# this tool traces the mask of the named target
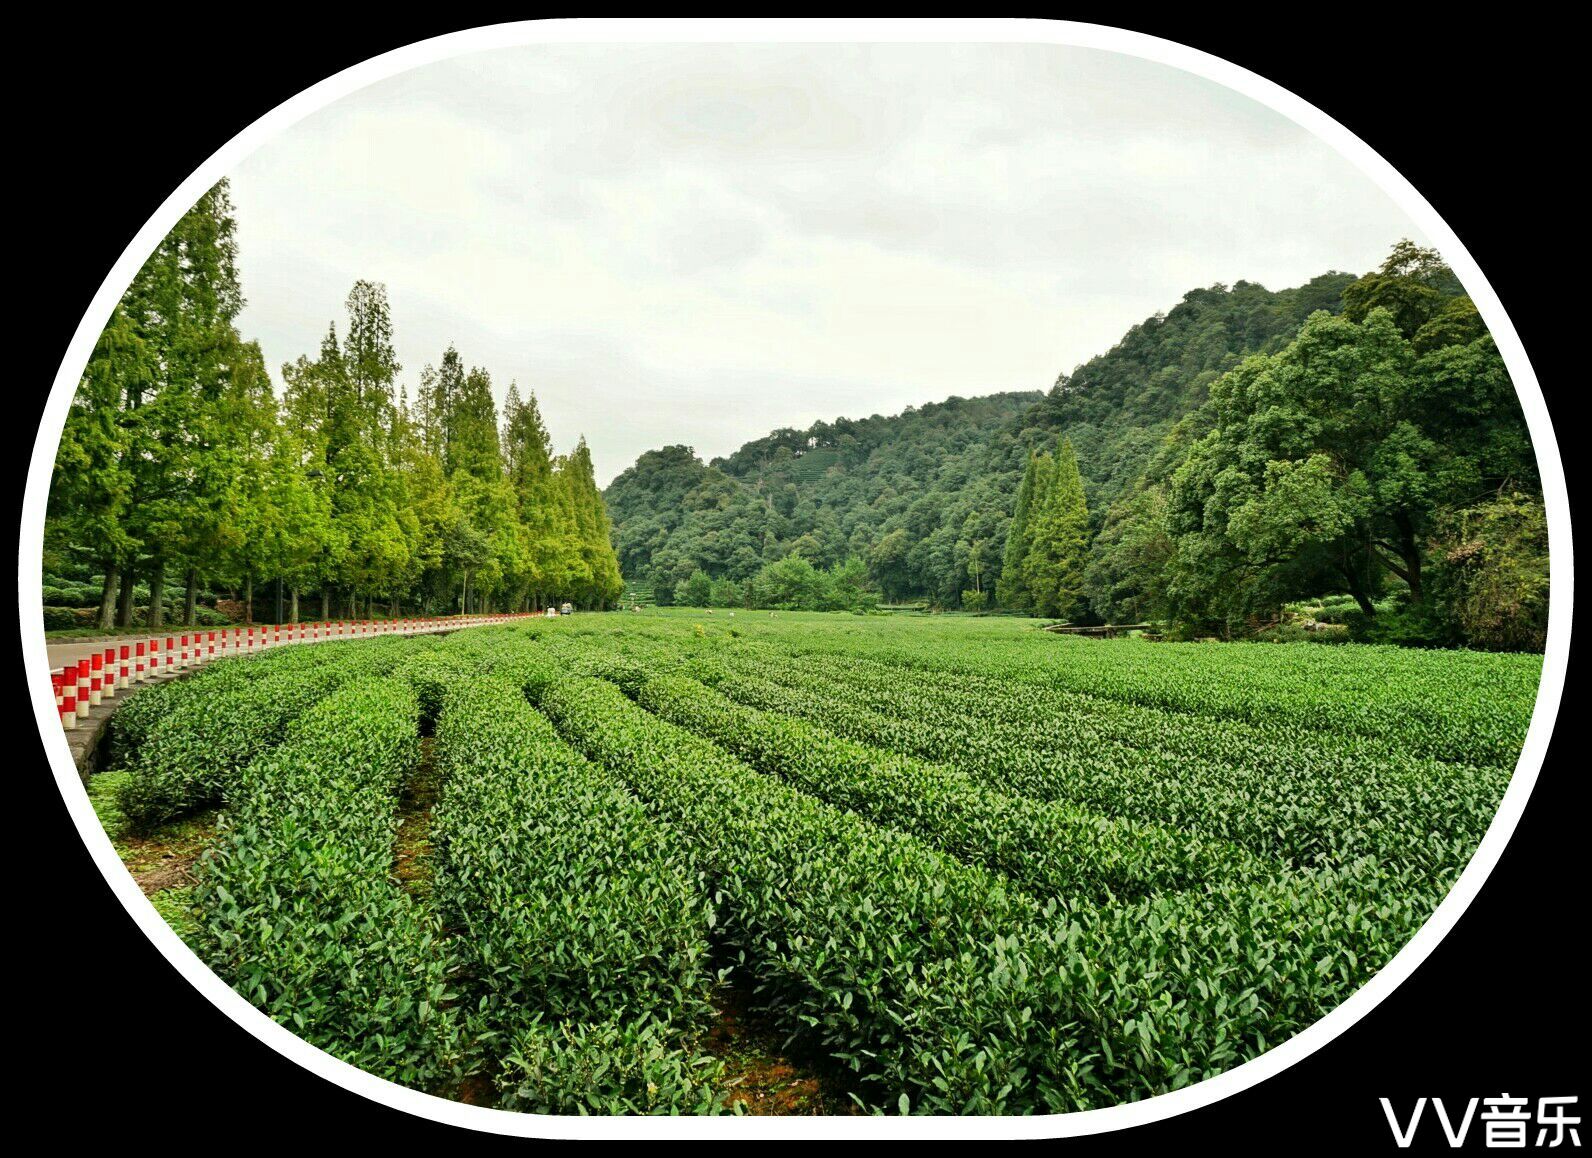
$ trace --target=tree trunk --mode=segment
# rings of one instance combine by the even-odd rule
[[[291,617],[290,622],[296,625],[299,621],[299,590],[295,585],[291,590]]]
[[[118,573],[113,565],[107,563],[104,575],[97,625],[100,630],[107,631],[113,627],[118,593]]]
[[[134,591],[136,580],[136,568],[130,564],[121,570],[121,588],[118,602],[117,617],[117,626],[124,628],[131,628],[134,609]]]
[[[1373,602],[1356,575],[1350,569],[1345,569],[1345,577],[1350,595],[1354,598],[1362,613],[1369,619],[1375,618],[1375,608]]]
[[[251,572],[246,578],[244,596],[244,621],[246,625],[254,625],[253,599],[254,591],[254,580]]]
[[[149,600],[146,623],[149,628],[158,629],[164,626],[164,589],[165,561],[157,558],[152,564],[149,576]]]
[[[184,624],[188,626],[194,626],[196,617],[197,581],[196,571],[190,568],[187,573],[185,599]]]
[[[1405,577],[1413,602],[1420,602],[1422,598],[1422,557],[1414,526],[1407,516],[1401,515],[1395,520],[1400,532],[1400,553],[1405,563]]]
[[[321,594],[321,605],[320,620],[323,622],[330,619],[330,612],[331,596],[329,588],[323,588]]]

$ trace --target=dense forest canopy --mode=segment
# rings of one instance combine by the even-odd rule
[[[708,465],[688,447],[674,446],[645,453],[606,489],[620,562],[627,577],[649,583],[661,603],[672,601],[674,588],[700,570],[709,579],[745,584],[765,566],[795,555],[823,571],[860,563],[887,599],[924,595],[958,605],[963,590],[988,587],[997,571],[1009,513],[1003,495],[1005,461],[1021,462],[1020,417],[1042,396],[1036,391],[968,399],[953,398],[891,416],[817,423],[805,430],[780,430]]]
[[[285,393],[276,394],[258,347],[233,325],[243,303],[234,221],[225,180],[192,207],[141,268],[99,338],[68,415],[57,456],[46,528],[46,593],[91,576],[99,586],[96,626],[161,626],[170,608],[186,623],[196,623],[200,590],[238,592],[246,620],[255,618],[255,590],[264,582],[287,594],[285,617],[297,619],[301,595],[318,597],[320,616],[531,608],[559,599],[597,608],[614,602],[622,586],[608,520],[584,438],[569,456],[554,455],[534,397],[511,384],[501,414],[494,403],[491,376],[450,348],[422,371],[414,404],[399,384],[389,304],[382,285],[360,280],[348,295],[346,322],[329,326],[319,349],[282,367]]]
[[[931,405],[889,416],[779,430],[707,465],[684,445],[646,453],[606,490],[622,570],[665,603],[773,605],[771,597],[759,575],[794,558],[822,577],[839,569],[890,600],[920,599],[945,608],[1003,608],[1084,622],[1158,620],[1175,633],[1233,636],[1280,625],[1289,602],[1341,595],[1358,638],[1495,647],[1541,647],[1546,625],[1546,524],[1531,446],[1511,381],[1474,305],[1436,253],[1402,241],[1381,268],[1361,277],[1333,271],[1281,292],[1247,282],[1194,290],[1172,309],[1134,326],[1115,347],[1059,378],[1047,394],[1008,393]]]

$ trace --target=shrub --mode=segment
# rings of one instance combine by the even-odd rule
[[[403,680],[386,679],[356,683],[324,701],[293,726],[286,743],[249,764],[237,781],[218,840],[200,867],[194,899],[205,920],[199,938],[209,966],[260,1009],[313,1044],[373,1074],[408,1085],[430,1089],[460,1072],[460,1032],[448,981],[452,965],[439,925],[392,881],[395,796],[418,760],[419,700]]]

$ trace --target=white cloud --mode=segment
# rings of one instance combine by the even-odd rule
[[[313,350],[357,277],[388,284],[406,382],[453,341],[469,363],[488,367],[501,393],[511,379],[535,392],[561,449],[585,433],[604,482],[646,448],[683,441],[711,458],[777,426],[893,410],[950,395],[1039,388],[1115,341],[1129,326],[1197,286],[1248,278],[1280,289],[1329,269],[1366,270],[1414,226],[1368,181],[1304,132],[1252,101],[1173,69],[1094,51],[1045,46],[595,45],[504,49],[429,66],[379,84],[316,114],[249,158],[234,175],[248,307],[240,323],[276,365]]]

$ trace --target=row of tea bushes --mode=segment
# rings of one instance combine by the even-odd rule
[[[925,631],[910,619],[820,632],[798,619],[755,625],[756,636],[796,655],[862,656],[923,672],[985,675],[1009,684],[1029,683],[1147,707],[1257,724],[1277,724],[1332,736],[1348,733],[1389,742],[1412,754],[1512,770],[1518,758],[1540,679],[1542,656],[1352,644],[1332,647],[1264,644],[1228,646],[1071,638],[996,622],[947,623],[943,630]]]
[[[745,707],[684,676],[660,676],[642,682],[634,693],[638,703],[663,719],[710,739],[757,769],[774,774],[812,796],[913,835],[960,860],[989,867],[1039,898],[1081,899],[1095,902],[1136,898],[1231,877],[1260,875],[1265,868],[1232,844],[1104,817],[1083,810],[995,792],[959,770],[874,748],[835,736],[797,717]]]
[[[464,962],[463,985],[477,1040],[496,1044],[502,1107],[544,1113],[673,1112],[713,1108],[718,1063],[692,1048],[711,1010],[708,955],[712,908],[676,835],[652,820],[612,775],[575,754],[510,681],[484,675],[443,690],[433,753],[445,785],[431,827],[437,868],[432,894]]]
[[[1415,870],[1435,887],[1449,884],[1465,866],[1493,817],[1509,780],[1504,771],[1422,761],[1362,762],[1350,768],[1310,759],[1310,749],[1292,751],[1293,757],[1259,767],[1225,757],[1218,736],[1195,752],[1079,742],[1075,735],[1091,728],[1091,716],[1079,712],[1004,722],[973,710],[946,710],[933,690],[919,687],[912,673],[898,672],[892,685],[882,676],[868,692],[808,674],[768,661],[757,666],[758,675],[701,671],[725,695],[751,706],[796,714],[853,740],[953,764],[1000,791],[1067,804],[1101,814],[1205,834],[1291,867],[1333,867],[1370,855],[1399,871]],[[1177,731],[1185,717],[1174,716],[1162,723],[1163,735]]]
[[[867,1105],[937,1112],[1019,1112],[1089,1108],[1175,1089],[1255,1056],[1322,1016],[1373,974],[1425,919],[1434,898],[1366,861],[1337,872],[1282,873],[1256,881],[1227,880],[1120,904],[1080,905],[1065,915],[1009,892],[996,875],[946,858],[913,839],[826,804],[751,769],[711,743],[647,713],[612,684],[563,674],[557,661],[529,678],[528,691],[574,745],[621,776],[652,812],[681,831],[711,880],[726,942],[740,954],[772,1016],[800,1042],[852,1070]]]
[[[256,758],[280,742],[289,723],[348,683],[378,678],[391,672],[413,649],[407,640],[394,638],[353,644],[284,649],[281,660],[253,679],[236,679],[235,686],[209,687],[188,696],[149,728],[129,758],[132,775],[120,793],[120,806],[134,825],[145,830],[194,810],[223,802],[233,781]]]
[[[153,730],[172,714],[185,706],[236,690],[277,672],[309,670],[330,658],[321,648],[271,650],[255,655],[223,658],[195,669],[181,678],[139,687],[120,704],[111,719],[109,735],[114,760],[119,763],[129,762]]]
[[[622,778],[655,817],[680,831],[709,881],[724,943],[756,981],[758,1002],[778,1027],[855,1073],[863,1098],[880,1107],[903,1096],[910,1106],[972,1112],[1003,1109],[1032,1058],[1068,1055],[1078,1044],[1063,1025],[1041,1026],[1024,1009],[1031,995],[1025,984],[992,974],[986,958],[1037,912],[1032,903],[1010,893],[998,878],[935,853],[915,840],[808,797],[735,761],[708,742],[652,717],[605,681],[549,675],[529,691],[575,747]],[[1015,1033],[992,1032],[1017,1018]]]
[[[199,868],[195,897],[204,921],[200,938],[210,967],[253,1004],[309,1042],[373,1074],[413,1087],[433,1089],[461,1072],[461,1033],[450,987],[451,957],[439,924],[392,878],[396,797],[419,758],[419,703],[412,688],[402,678],[361,679],[326,698],[293,724],[284,743],[254,760],[232,786],[217,840]]]

